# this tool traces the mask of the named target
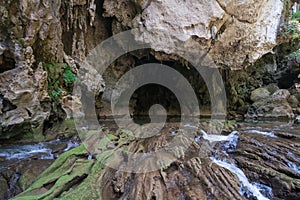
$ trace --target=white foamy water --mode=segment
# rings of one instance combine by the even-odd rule
[[[36,156],[38,156],[38,159],[55,159],[55,157],[52,151],[52,148],[57,145],[65,143],[64,141],[56,140],[48,142],[42,142],[34,144],[27,144],[21,145],[23,144],[13,145],[9,145],[2,147],[0,147],[0,157],[5,157],[6,160],[20,159],[24,159]],[[67,143],[67,147],[63,151],[67,151],[74,147],[77,147],[79,144],[76,142],[70,141]]]
[[[261,192],[261,190],[265,190],[265,187],[268,191],[267,192],[272,194],[272,189],[269,187],[265,186],[261,184],[255,183],[250,183],[248,179],[245,175],[244,172],[233,164],[230,164],[226,162],[218,160],[212,157],[211,158],[212,162],[216,164],[221,167],[225,168],[235,174],[238,178],[242,186],[243,187],[247,190],[254,196],[259,200],[269,200],[268,198],[264,196]],[[244,194],[241,189],[241,194],[244,195]]]
[[[210,142],[216,142],[231,141],[237,138],[238,136],[237,137],[238,132],[237,131],[233,131],[233,132],[226,136],[222,135],[208,134],[203,130],[201,130],[199,131],[203,134],[203,138],[209,141]]]
[[[300,174],[300,166],[292,162],[288,162],[288,166],[294,171],[299,174]]]
[[[71,149],[72,148],[79,146],[79,143],[73,141],[69,141],[67,144],[67,147],[63,150],[66,151],[67,151]]]
[[[254,130],[248,130],[245,132],[255,134],[265,135],[264,136],[272,137],[276,138],[277,136],[273,133],[275,132],[269,132]]]
[[[23,159],[27,158],[40,154],[46,154],[42,156],[41,155],[41,159],[54,159],[54,157],[51,149],[46,147],[45,143],[36,143],[38,144],[26,145],[11,145],[2,149],[0,149],[0,156],[6,158],[6,160],[19,159]]]

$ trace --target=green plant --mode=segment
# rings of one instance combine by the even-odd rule
[[[291,18],[291,19],[296,20],[298,20],[299,22],[300,18],[300,11],[293,13],[292,17]]]
[[[300,50],[297,50],[285,56],[285,58],[289,59],[293,59],[300,55]]]
[[[56,98],[60,97],[61,93],[62,95],[62,90],[59,86],[56,91],[54,88],[51,92],[51,97]]]
[[[73,83],[78,80],[78,79],[75,73],[73,73],[72,69],[68,64],[64,63],[56,63],[52,62],[50,63],[43,63],[43,67],[46,72],[47,70],[48,76],[48,80],[47,78],[48,84],[48,93],[52,100],[57,101],[58,101],[64,90],[68,92],[71,90]]]
[[[71,67],[65,63],[64,63],[66,67],[65,66],[64,75],[64,80],[67,84],[71,84],[78,80],[77,76],[75,76],[77,75],[73,73]]]

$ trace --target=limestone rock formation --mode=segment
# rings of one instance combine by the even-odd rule
[[[113,34],[130,29],[134,29],[133,34],[136,41],[142,41],[150,44],[152,54],[157,60],[174,61],[183,61],[173,53],[182,48],[187,48],[191,41],[197,41],[218,66],[231,69],[241,69],[253,63],[267,53],[272,52],[273,47],[277,45],[276,39],[280,24],[286,11],[284,7],[286,2],[276,0],[249,1],[225,0],[202,1],[190,0],[183,1],[171,0],[133,0],[122,0],[118,1],[108,0],[101,1],[89,0],[58,1],[42,0],[33,1],[18,0],[16,1],[0,2],[0,77],[1,90],[0,95],[0,132],[1,138],[8,138],[22,134],[20,130],[15,133],[19,125],[24,127],[23,132],[38,132],[43,129],[45,123],[54,124],[62,117],[56,117],[64,108],[70,117],[70,102],[65,99],[76,99],[81,97],[69,97],[72,84],[64,88],[60,88],[60,92],[55,91],[59,97],[59,101],[55,103],[49,94],[49,77],[44,69],[38,64],[65,63],[69,65],[74,73],[78,72],[78,62],[83,61],[88,53],[105,39]],[[125,62],[116,62],[114,69],[121,68],[117,74],[108,74],[107,77],[120,77],[126,68],[135,67],[139,52],[134,52],[127,57]],[[97,96],[103,91],[105,84],[95,85],[86,79],[89,75],[84,74],[84,78],[87,90],[96,90]],[[247,98],[241,100],[236,98],[234,102],[235,106],[244,110],[247,105]],[[27,97],[29,102],[23,102],[22,93],[33,93]],[[177,48],[178,41],[185,41],[187,46]],[[21,82],[8,77],[19,77],[15,79],[24,80],[24,84],[17,86]],[[232,87],[230,93],[239,93],[238,89]],[[263,86],[256,84],[254,89]],[[113,86],[109,85],[107,90],[111,90]],[[10,85],[4,82],[11,81]],[[98,79],[103,82],[100,75]]]
[[[43,133],[44,123],[55,118],[57,110],[61,110],[60,103],[54,102],[48,95],[52,91],[48,91],[49,75],[43,68],[44,64],[53,63],[66,63],[71,66],[75,74],[76,72],[76,62],[82,61],[89,50],[102,41],[107,35],[106,23],[99,14],[100,7],[96,9],[98,3],[93,0],[85,1],[59,1],[41,0],[35,1],[20,0],[16,1],[4,1],[0,2],[0,31],[0,109],[0,138],[5,139],[30,133],[39,134]],[[67,90],[61,95],[66,97]]]
[[[0,74],[0,80],[1,84],[0,91],[3,104],[2,115],[0,116],[0,120],[2,128],[0,131],[0,138],[3,139],[9,138],[23,133],[34,131],[41,133],[43,128],[43,122],[48,118],[50,114],[50,110],[43,106],[49,102],[49,97],[46,91],[47,91],[46,79],[44,77],[48,75],[40,68],[34,72],[28,65],[24,67],[20,67]]]
[[[271,95],[266,95],[261,92],[261,93],[259,97],[261,98],[252,98],[255,100],[253,104],[248,108],[248,111],[245,116],[246,118],[265,119],[270,119],[274,118],[281,119],[293,119],[294,117],[293,109],[292,108],[288,102],[288,100],[290,96],[290,92],[287,90],[283,89],[279,89]],[[254,95],[257,91],[265,91],[265,88],[261,88],[257,89],[252,92],[253,96],[258,97]]]
[[[39,61],[62,61],[63,46],[60,38],[61,28],[59,18],[59,6],[58,2],[54,3],[47,1],[36,2],[19,0],[18,1],[1,2],[0,6],[3,13],[1,23],[1,33],[0,37],[2,50],[1,55],[4,61],[0,67],[2,72],[0,76],[2,106],[6,107],[2,111],[0,118],[2,128],[0,134],[2,139],[12,137],[21,134],[33,132],[42,133],[44,121],[50,116],[50,109],[46,107],[49,102],[49,98],[47,94],[47,73],[38,65]]]
[[[266,88],[259,88],[251,92],[251,96],[250,99],[255,102],[256,101],[264,98],[269,97],[270,93]]]
[[[284,7],[284,2],[276,0],[250,1],[240,2],[236,0],[226,1],[212,0],[214,1],[204,1],[188,0],[184,1],[168,0],[152,1],[146,0],[134,1],[136,10],[132,8],[133,1],[122,0],[117,2],[110,0],[105,0],[104,4],[105,16],[116,17],[112,32],[119,32],[127,27],[134,28],[138,28],[139,31],[135,31],[136,40],[148,42],[155,51],[160,51],[168,54],[176,45],[176,40],[185,41],[193,39],[199,42],[205,49],[209,51],[209,55],[221,66],[227,66],[233,69],[242,68],[247,65],[253,63],[263,55],[271,51],[276,44],[277,32]]]

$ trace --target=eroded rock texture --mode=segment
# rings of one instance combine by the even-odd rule
[[[233,140],[220,142],[209,140],[212,136],[202,137],[201,133],[194,129],[186,130],[177,129],[173,124],[167,124],[160,134],[146,139],[135,138],[135,134],[124,131],[118,132],[105,130],[107,138],[103,138],[98,142],[100,133],[94,132],[86,133],[90,139],[87,146],[90,150],[92,144],[99,154],[90,156],[83,145],[64,154],[52,165],[38,177],[35,183],[15,198],[19,200],[26,199],[51,199],[55,198],[64,199],[176,199],[257,199],[253,193],[254,185],[260,185],[260,191],[266,199],[296,199],[300,192],[299,161],[299,153],[297,149],[299,145],[299,138],[297,134],[297,127],[285,126],[278,126],[266,125],[266,127],[254,126],[248,127],[244,124],[245,128],[235,135]],[[165,148],[170,148],[169,154],[152,155],[153,150],[157,152]],[[174,139],[182,140],[184,145],[180,146],[172,145]],[[127,153],[143,154],[143,156],[132,157]],[[223,160],[224,166],[220,166],[215,160]],[[189,136],[199,136],[197,140]],[[146,173],[134,173],[138,171]],[[116,152],[122,150],[121,154]]]
[[[249,64],[254,62],[263,55],[271,51],[276,44],[277,31],[283,11],[284,3],[278,0],[250,1],[207,1],[201,1],[191,0],[183,1],[171,0],[151,1],[147,0],[137,1],[122,0],[117,2],[110,0],[105,0],[104,4],[105,16],[113,16],[116,18],[113,24],[113,32],[117,33],[127,28],[138,28],[135,34],[137,40],[149,42],[154,50],[169,53],[171,48],[175,46],[177,40],[184,41],[191,39],[195,39],[202,45],[204,49],[208,50],[211,57],[221,66],[227,66],[233,69],[241,68]],[[136,9],[132,8],[134,3]],[[163,59],[160,55],[156,57]]]
[[[105,20],[101,19],[100,8],[96,9],[98,3],[93,0],[85,1],[53,1],[47,0],[29,1],[25,0],[11,1],[9,0],[0,2],[1,17],[0,26],[1,31],[0,36],[0,100],[1,104],[0,119],[0,138],[4,139],[27,133],[42,133],[45,121],[54,120],[57,112],[62,112],[59,104],[53,102],[49,95],[47,78],[52,75],[43,70],[42,63],[66,63],[71,66],[75,74],[76,68],[74,58],[77,62],[83,60],[87,52],[107,36],[107,28],[105,28]],[[61,96],[68,95],[66,90]],[[70,104],[65,99],[62,103]]]
[[[277,32],[284,13],[286,3],[279,0],[247,1],[228,0],[224,1],[203,1],[189,0],[185,1],[169,0],[152,1],[148,0],[123,0],[119,1],[107,0],[102,1],[90,0],[86,1],[76,0],[68,1],[64,0],[52,2],[48,0],[27,1],[23,0],[7,1],[0,2],[0,30],[0,81],[1,85],[0,100],[0,120],[1,124],[0,133],[0,138],[9,138],[27,132],[37,132],[50,127],[66,116],[72,117],[70,105],[73,101],[80,107],[80,97],[71,97],[72,83],[53,91],[49,86],[52,74],[39,64],[60,63],[53,66],[62,67],[61,62],[69,65],[74,73],[78,73],[78,62],[83,61],[88,53],[106,38],[114,34],[130,29],[135,28],[132,32],[136,40],[145,42],[150,44],[151,48],[150,52],[157,62],[164,61],[174,61],[188,67],[188,63],[174,54],[174,48],[178,48],[178,41],[184,41],[187,46],[196,40],[204,50],[208,51],[210,56],[218,66],[230,69],[241,69],[253,63],[265,54],[271,52],[276,43]],[[114,63],[106,76],[108,84],[106,90],[112,90],[114,82],[129,69],[139,64],[144,52],[132,52]],[[89,75],[80,77],[85,80],[87,90],[91,90],[98,97],[104,89],[105,84],[96,84],[86,79]],[[234,102],[232,108],[245,110],[249,103],[247,98],[239,100],[240,96],[233,96]],[[235,87],[241,83],[232,83],[229,94],[240,95]],[[104,83],[101,77],[92,72],[90,76],[96,76],[100,83]],[[60,98],[56,103],[51,96],[52,92]],[[252,83],[245,83],[251,86],[251,91],[263,85],[252,86]],[[249,95],[250,91],[241,91]],[[120,43],[120,48],[127,48]],[[103,107],[100,102],[96,107]],[[29,128],[18,129],[22,126]]]

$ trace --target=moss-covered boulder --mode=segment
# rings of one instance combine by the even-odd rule
[[[39,176],[36,182],[20,195],[14,199],[53,199],[58,196],[65,191],[70,189],[70,187],[84,179],[90,172],[91,167],[94,163],[94,160],[83,159],[88,156],[88,154],[83,144],[78,147],[67,152],[63,154],[46,170]]]

